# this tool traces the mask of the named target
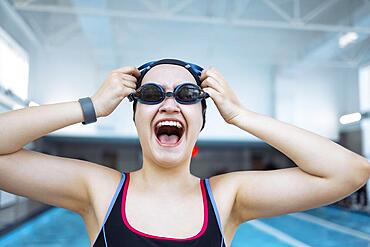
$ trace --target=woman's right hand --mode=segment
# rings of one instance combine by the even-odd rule
[[[97,118],[98,117],[103,117],[107,116],[112,113],[115,108],[120,104],[123,99],[131,93],[135,92],[137,79],[140,75],[140,71],[135,67],[131,66],[127,66],[111,71],[107,78],[103,83],[96,93],[91,97],[92,102],[93,102]]]

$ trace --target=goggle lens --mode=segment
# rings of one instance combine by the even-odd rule
[[[159,102],[157,101],[163,98],[163,97],[162,93],[159,87],[153,84],[147,84],[143,86],[137,91],[138,93],[139,101],[143,102],[154,103]]]
[[[192,83],[184,83],[179,85],[175,88],[174,92],[165,92],[163,87],[155,83],[147,83],[140,87],[137,91],[129,96],[129,100],[131,101],[135,99],[144,104],[157,104],[163,101],[167,95],[167,97],[174,96],[176,101],[182,104],[193,104],[198,102],[204,98],[204,99],[209,97],[208,93],[204,92],[199,86]]]
[[[194,86],[193,86],[189,84],[185,85],[181,85],[181,86],[178,90],[176,96],[177,99],[183,102],[191,102],[196,101],[199,97],[201,93],[200,89],[194,85]]]

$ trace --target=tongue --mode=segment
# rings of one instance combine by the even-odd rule
[[[163,134],[159,136],[159,139],[162,144],[174,144],[178,142],[179,138],[177,135],[169,135],[171,136],[164,134]]]

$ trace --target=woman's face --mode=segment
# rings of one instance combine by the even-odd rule
[[[139,137],[144,157],[164,167],[172,167],[185,162],[189,160],[194,146],[198,137],[202,124],[202,107],[200,102],[194,104],[186,105],[178,103],[173,97],[167,97],[161,103],[154,105],[149,105],[137,103],[135,118],[135,123]],[[181,66],[169,64],[162,64],[154,67],[147,72],[142,81],[142,85],[150,82],[154,82],[163,86],[166,92],[173,92],[176,86],[185,82],[189,82],[197,84],[191,73]],[[158,135],[158,123],[162,120],[168,118],[178,120],[182,126],[182,134],[180,139],[171,135]],[[165,126],[170,123],[164,123]],[[174,142],[178,144],[170,144]]]

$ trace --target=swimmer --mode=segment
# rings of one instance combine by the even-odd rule
[[[239,225],[250,220],[292,213],[331,204],[347,196],[362,187],[370,177],[370,164],[365,158],[317,134],[258,113],[243,105],[227,81],[218,69],[211,67],[203,70],[200,66],[172,59],[164,59],[139,67],[127,66],[111,71],[95,94],[82,100],[29,107],[0,114],[0,189],[5,191],[76,212],[83,218],[92,246],[205,246],[210,247],[229,246]],[[25,149],[24,145],[53,131],[78,123],[88,124],[99,118],[108,117],[126,97],[133,103],[134,111],[133,117],[142,150],[143,160],[141,169],[133,172],[120,172],[105,166],[86,161],[49,155]],[[283,153],[295,163],[297,167],[265,171],[257,170],[231,172],[201,179],[190,173],[191,154],[198,137],[204,126],[207,100],[214,103],[225,122],[259,138]]]

